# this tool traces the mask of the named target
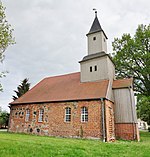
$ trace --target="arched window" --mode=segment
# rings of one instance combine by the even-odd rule
[[[25,121],[29,121],[30,117],[30,110],[28,108],[26,111]]]
[[[66,109],[65,107],[65,122],[70,122],[71,120],[71,108],[67,107]]]
[[[81,122],[87,122],[88,120],[88,108],[86,107],[82,107],[81,110]]]
[[[44,109],[40,109],[39,111],[39,115],[38,122],[43,122],[44,113]]]

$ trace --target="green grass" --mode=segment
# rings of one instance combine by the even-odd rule
[[[146,132],[141,132],[141,142],[125,141],[120,140],[113,143],[102,143],[101,141],[97,140],[90,140],[72,139],[62,138],[46,137],[33,135],[17,134],[10,133],[4,132],[0,132],[0,157],[67,157],[120,157],[150,157],[150,133]]]

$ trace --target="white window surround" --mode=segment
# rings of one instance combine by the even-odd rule
[[[44,109],[40,109],[39,112],[38,122],[43,122],[44,113]]]
[[[81,122],[88,122],[88,108],[86,107],[82,107],[81,110]]]
[[[71,108],[70,107],[66,107],[65,110],[65,122],[70,122],[71,120]]]
[[[25,121],[27,121],[25,122],[29,121],[30,117],[30,110],[28,108],[26,111]]]

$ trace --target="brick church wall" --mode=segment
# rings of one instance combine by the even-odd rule
[[[114,141],[115,139],[115,133],[114,118],[114,104],[111,102],[107,100],[105,100],[105,114],[106,116],[105,121],[106,125],[105,123],[106,129],[106,140],[109,141]]]
[[[139,141],[140,140],[138,126],[136,123],[117,123],[115,124],[115,128],[116,138],[118,139],[131,140],[135,140]]]
[[[86,138],[102,138],[101,117],[101,105],[100,101],[96,100],[94,101],[86,101],[66,102],[48,103],[36,104],[12,105],[11,109],[10,118],[9,131],[12,132],[20,132],[36,134],[43,135],[53,136],[72,137],[82,137],[82,136]],[[88,108],[88,122],[81,122],[81,107],[84,107],[83,106]],[[66,106],[71,108],[71,122],[65,122],[65,110]],[[43,122],[38,122],[39,111],[40,109],[44,109],[44,118]],[[30,117],[28,122],[25,121],[26,111],[28,108],[30,111]]]

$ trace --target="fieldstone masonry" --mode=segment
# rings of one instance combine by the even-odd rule
[[[54,136],[68,137],[81,138],[79,137],[87,138],[102,139],[102,132],[101,111],[101,104],[100,100],[96,100],[98,101],[83,101],[67,102],[53,103],[35,104],[17,105],[13,105],[11,109],[10,120],[10,124],[9,131],[14,132],[21,132],[33,134],[43,135]],[[111,108],[113,114],[113,104],[108,101],[106,101],[106,125],[109,125],[108,129],[109,130],[106,130],[107,137],[107,141],[110,141],[113,137],[114,139],[114,126],[113,119],[109,117],[113,117],[114,116],[110,115],[109,110]],[[81,107],[83,107],[84,106],[88,108],[88,122],[81,122]],[[65,122],[65,108],[70,106],[71,110],[71,121],[69,122]],[[38,122],[39,111],[40,109],[44,109],[44,113],[43,122]],[[30,114],[29,121],[27,122],[25,121],[26,111],[28,109],[30,110]],[[111,120],[111,125],[108,124],[110,124],[110,118]]]

